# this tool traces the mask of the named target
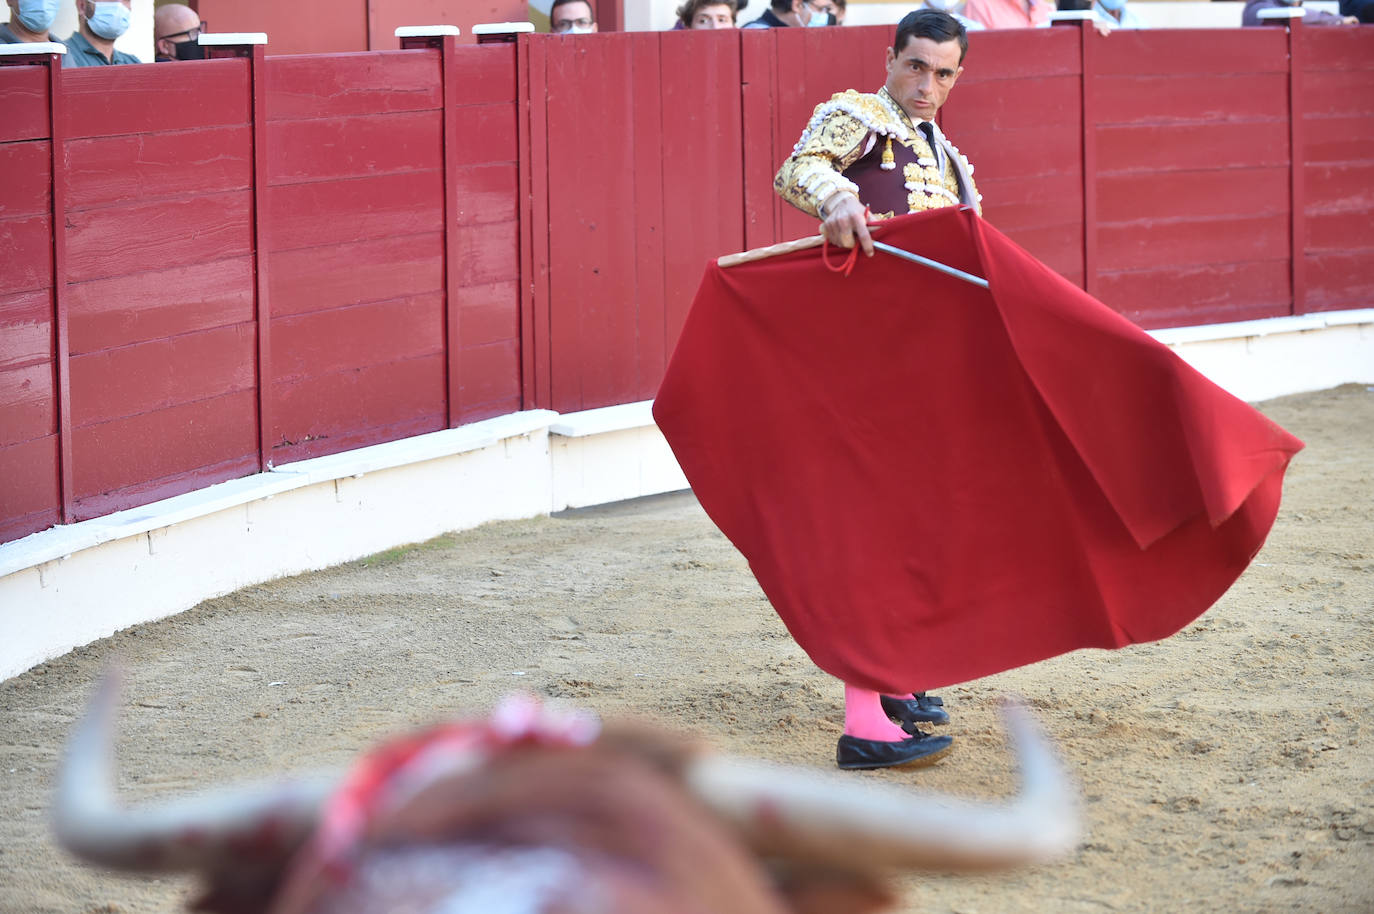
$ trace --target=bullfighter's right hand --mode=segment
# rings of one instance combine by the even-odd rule
[[[855,195],[847,191],[840,191],[829,198],[819,207],[822,218],[822,233],[830,243],[846,248],[853,248],[856,238],[867,256],[873,256],[874,250],[866,219],[867,213],[866,208]]]

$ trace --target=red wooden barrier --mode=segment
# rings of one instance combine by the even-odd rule
[[[527,19],[529,8],[527,0],[360,0],[346,5],[334,0],[281,0],[269,3],[262,0],[188,0],[216,32],[266,32],[269,36],[268,54],[312,54],[395,49],[395,30],[397,26],[457,25],[462,31],[458,44],[473,44],[472,28],[474,24]]]
[[[1169,31],[1170,54],[1162,68],[1158,40],[1141,40],[1142,33],[1118,32],[1105,39],[1093,33],[1083,36],[1095,48],[1094,69],[1088,87],[1095,115],[1098,263],[1101,299],[1146,327],[1251,319],[1290,313],[1289,268],[1289,214],[1286,32],[1275,29]]]
[[[57,303],[54,288],[54,240],[62,234],[52,217],[52,84],[58,81],[60,65],[55,57],[36,65],[0,66],[0,159],[0,328],[0,542],[64,521],[61,447],[57,361],[58,336]]]
[[[444,160],[440,54],[433,51],[394,51],[375,54],[275,58],[267,71],[268,181],[267,247],[271,261],[270,277],[272,422],[268,439],[274,464],[445,428],[443,248]]]
[[[778,202],[772,177],[816,105],[838,89],[880,86],[889,28],[524,37],[518,45],[462,47],[448,38],[425,50],[306,57],[249,57],[190,64],[60,72],[41,65],[0,67],[0,72],[0,541],[252,472],[267,465],[416,434],[533,406],[571,411],[652,397],[707,258],[815,231],[815,222]],[[1374,295],[1374,104],[1365,90],[1374,71],[1374,30],[1118,31],[1108,38],[1073,28],[973,35],[967,69],[942,117],[947,131],[975,163],[988,218],[1058,270],[1145,326],[1200,323],[1369,305]]]
[[[154,66],[71,71],[63,73],[63,133],[66,139],[67,245],[66,277],[71,341],[72,451],[75,516],[79,520],[257,470],[255,343],[251,290],[253,248],[250,109],[245,60],[216,60],[184,70],[174,81]]]
[[[532,88],[527,114],[532,183],[526,218],[536,227],[529,267],[533,280],[525,303],[536,338],[548,340],[548,349],[534,351],[534,404],[569,411],[647,398],[655,391],[706,259],[743,246],[739,48],[734,37],[685,32],[625,33],[580,40],[538,36],[524,44]]]
[[[983,216],[1075,284],[1084,284],[1084,200],[1082,63],[1077,28],[1058,28],[1042,30],[972,32],[965,68],[942,111],[941,127],[975,166],[974,178],[983,199]]]
[[[1299,259],[1305,280],[1305,294],[1298,311],[1316,311],[1369,307],[1374,298],[1374,114],[1374,28],[1363,27],[1356,29],[1302,29],[1298,34],[1298,56],[1301,62],[1299,93],[1302,149],[1305,231]]]

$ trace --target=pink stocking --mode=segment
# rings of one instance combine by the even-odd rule
[[[881,707],[878,692],[845,684],[845,720],[844,733],[857,738],[890,742],[906,739],[908,735],[897,725],[891,722]]]

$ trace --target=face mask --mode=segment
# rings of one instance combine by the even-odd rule
[[[58,7],[58,0],[19,0],[17,17],[23,27],[34,33],[42,34],[47,32],[51,27],[55,19]]]
[[[130,24],[130,9],[119,2],[94,2],[94,11],[87,19],[87,23],[92,33],[107,40],[115,40],[126,32]]]
[[[812,11],[806,27],[824,27],[830,25],[830,14],[825,12]]]
[[[198,41],[192,40],[175,44],[175,58],[180,61],[205,59],[205,47],[200,45]]]
[[[1104,9],[1114,12],[1121,10],[1126,4],[1126,0],[1097,0]]]
[[[579,27],[574,25],[561,34],[592,34],[593,30],[591,26],[585,27]]]

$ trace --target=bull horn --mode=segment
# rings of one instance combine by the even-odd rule
[[[1005,803],[971,801],[823,773],[722,756],[703,756],[690,763],[686,779],[696,795],[740,830],[748,843],[760,852],[871,869],[927,869],[980,870],[1047,861],[1073,851],[1080,836],[1080,815],[1077,793],[1042,732],[1022,707],[1008,704],[1003,713],[1018,755],[1022,784],[1020,795]]]
[[[232,858],[269,859],[299,847],[312,830],[336,777],[245,785],[146,807],[124,808],[114,796],[113,724],[119,691],[119,674],[109,672],[98,686],[89,708],[74,730],[60,768],[52,815],[56,837],[67,850],[82,859],[120,869],[176,871],[203,869]]]

